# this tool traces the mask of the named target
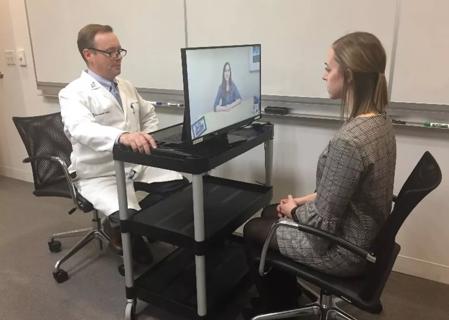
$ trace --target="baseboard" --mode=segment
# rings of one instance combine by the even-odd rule
[[[415,276],[442,283],[449,284],[449,266],[436,263],[416,258],[405,256],[399,255],[394,266],[394,270],[402,273]]]
[[[19,169],[6,166],[0,166],[0,175],[1,175],[15,179],[21,180],[29,182],[33,182],[33,179],[31,169],[28,170],[24,169]]]

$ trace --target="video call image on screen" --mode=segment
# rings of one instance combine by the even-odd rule
[[[184,81],[184,91],[187,87],[186,106],[190,116],[191,138],[194,140],[225,128],[231,128],[237,124],[242,124],[256,118],[260,117],[261,77],[260,65],[261,49],[260,45],[247,45],[241,46],[198,48],[190,48],[184,49],[183,63]]]

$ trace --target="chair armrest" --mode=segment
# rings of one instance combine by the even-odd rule
[[[76,195],[77,193],[71,177],[68,169],[67,165],[64,160],[57,156],[35,156],[33,157],[28,157],[23,160],[24,163],[28,163],[33,161],[37,161],[46,160],[54,162],[58,164],[63,171],[71,197],[73,201],[76,208],[73,209],[69,211],[69,213],[73,213],[78,206],[77,196]]]
[[[281,219],[279,221],[273,224],[267,237],[264,243],[261,254],[259,266],[259,273],[262,277],[266,274],[265,269],[266,257],[269,245],[274,234],[277,229],[281,226],[292,228],[323,238],[337,244],[338,245],[365,259],[369,262],[374,263],[376,262],[376,257],[371,253],[364,249],[359,247],[348,241],[335,235],[317,228],[307,225],[295,222],[293,220]]]

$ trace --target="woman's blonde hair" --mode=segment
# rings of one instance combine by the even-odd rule
[[[388,103],[387,85],[385,76],[386,58],[385,50],[377,37],[370,33],[364,32],[355,32],[346,35],[340,38],[333,43],[332,47],[334,51],[336,61],[339,65],[344,77],[344,85],[342,99],[344,108],[343,113],[351,118],[366,113],[383,113]]]

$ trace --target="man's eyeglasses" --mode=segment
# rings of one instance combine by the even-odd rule
[[[115,50],[108,51],[95,48],[89,48],[87,49],[92,50],[98,52],[99,52],[111,58],[117,58],[115,59],[122,58],[127,55],[127,50],[122,48]]]

